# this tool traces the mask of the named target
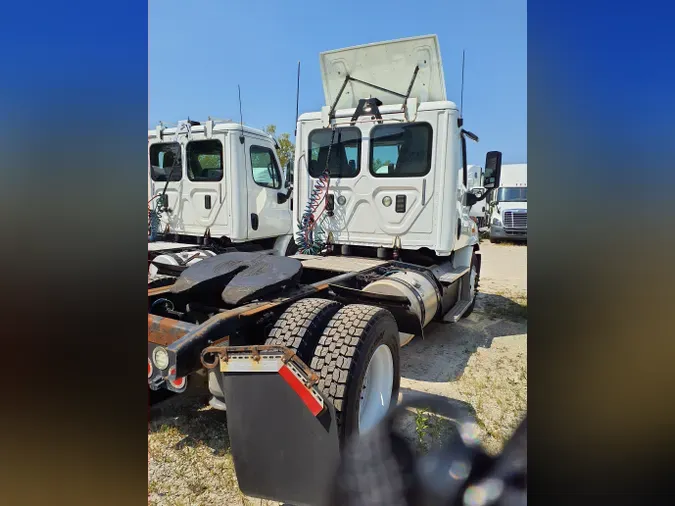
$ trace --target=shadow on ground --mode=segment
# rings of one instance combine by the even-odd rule
[[[523,298],[518,301],[498,294],[480,293],[477,300],[476,307],[476,311],[484,314],[485,316],[497,319],[499,318],[516,321],[527,319],[527,299]]]
[[[408,379],[432,382],[443,382],[454,381],[462,375],[470,357],[480,347],[489,348],[494,338],[523,334],[527,334],[527,320],[520,315],[526,314],[518,303],[500,295],[479,294],[475,310],[472,315],[453,324],[433,323],[427,327],[424,339],[416,338],[401,350],[401,376]]]
[[[458,436],[458,420],[466,420],[475,421],[477,417],[474,407],[470,403],[460,400],[432,394],[425,394],[424,397],[431,398],[436,398],[441,401],[442,409],[410,408],[395,420],[395,428],[398,434],[408,441],[418,453],[426,453],[431,449],[446,445],[454,438]],[[406,388],[400,388],[400,401],[404,402],[409,398],[421,396],[419,392]]]

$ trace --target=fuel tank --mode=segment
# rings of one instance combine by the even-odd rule
[[[437,289],[433,283],[426,277],[422,274],[410,271],[399,271],[372,282],[363,289],[366,292],[388,295],[404,296],[411,302],[411,310],[417,315],[423,328],[434,318],[438,310],[440,297]]]

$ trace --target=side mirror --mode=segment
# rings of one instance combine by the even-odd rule
[[[464,205],[468,207],[470,207],[474,205],[479,199],[474,193],[468,192],[466,193],[465,194]]]
[[[289,188],[292,186],[293,182],[293,163],[292,161],[288,161],[286,165],[285,176],[285,181],[284,186],[285,188]]]
[[[502,153],[498,151],[491,151],[486,154],[486,160],[484,174],[484,182],[483,187],[487,189],[491,189],[499,187],[502,162]]]
[[[286,193],[282,192],[277,192],[277,202],[278,204],[282,204],[286,202],[288,199],[290,195],[290,192]]]

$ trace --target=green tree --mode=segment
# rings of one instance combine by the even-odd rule
[[[288,162],[294,160],[294,155],[295,147],[293,143],[290,139],[290,134],[286,133],[282,133],[276,138],[278,146],[277,153],[282,167],[285,167]],[[276,125],[269,125],[265,127],[265,132],[274,137],[276,133]]]

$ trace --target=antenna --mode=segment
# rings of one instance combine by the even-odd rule
[[[297,125],[299,114],[299,98],[300,76],[300,61],[298,61],[297,75],[296,96],[296,111],[295,124],[294,137],[298,138],[297,137]]]
[[[244,144],[244,140],[245,140],[244,136],[243,127],[243,118],[242,109],[241,92],[240,85],[238,85],[239,106],[240,110],[240,116],[241,134],[239,138],[241,144]]]
[[[463,50],[462,55],[462,61],[461,82],[460,103],[460,118],[464,117],[463,116],[463,101],[464,85],[464,81],[465,59],[465,50]]]

